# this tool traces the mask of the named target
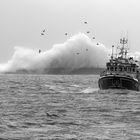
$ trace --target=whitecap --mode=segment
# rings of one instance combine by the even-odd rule
[[[93,88],[89,87],[81,91],[83,93],[91,93],[95,92],[99,90],[99,88]]]
[[[76,88],[82,87],[80,85],[74,84],[69,86],[74,87],[78,87]]]

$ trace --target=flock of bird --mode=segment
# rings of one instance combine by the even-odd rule
[[[46,30],[44,28],[41,33],[42,36],[44,36],[46,32]],[[86,22],[85,20],[84,24],[88,24],[87,20]],[[88,34],[91,32],[89,31],[85,32]],[[65,36],[69,35],[67,34],[69,33],[65,33]],[[95,37],[92,38],[95,39]]]
[[[41,33],[41,36],[44,36],[46,32],[46,29],[43,29]],[[63,35],[67,36],[69,34],[67,32]],[[87,20],[86,22],[85,20],[84,24],[88,24]],[[88,34],[91,32],[89,31],[85,32]],[[41,53],[41,50],[39,48],[39,53]],[[92,39],[95,39],[95,37],[92,37]],[[99,45],[98,41],[96,45]],[[78,55],[81,53],[76,53]],[[88,49],[85,50],[88,51]]]

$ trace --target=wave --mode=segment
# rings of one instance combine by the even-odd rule
[[[51,49],[43,52],[41,52],[37,50],[33,50],[22,47],[15,47],[15,51],[12,57],[8,62],[4,64],[0,64],[0,72],[3,73],[55,73],[76,73],[80,72],[83,73],[87,73],[93,69],[98,68],[103,68],[105,67],[105,63],[107,60],[109,49],[105,47],[102,43],[100,43],[96,40],[92,40],[86,35],[82,33],[80,33],[71,37],[65,42],[61,44],[57,44],[53,45]]]

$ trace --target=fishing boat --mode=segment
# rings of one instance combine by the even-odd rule
[[[112,52],[111,57],[109,60],[110,61],[106,63],[106,68],[100,75],[100,77],[98,81],[99,88],[104,90],[107,89],[126,89],[130,90],[139,91],[140,89],[139,85],[140,81],[139,66],[137,60],[134,60],[134,58],[128,56],[128,39],[124,37],[122,39],[121,37],[119,44],[116,49],[116,53],[115,56],[113,52],[114,46],[113,44],[112,48]],[[118,50],[118,54],[117,52]]]

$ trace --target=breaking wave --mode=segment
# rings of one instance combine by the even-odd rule
[[[6,73],[10,72],[15,73],[21,72],[22,73],[50,73],[52,72],[57,73],[61,72],[68,73],[74,70],[87,68],[85,69],[96,68],[101,68],[105,67],[105,62],[107,61],[107,57],[110,50],[96,40],[91,40],[88,36],[83,33],[79,33],[71,37],[65,42],[61,44],[57,44],[53,45],[51,49],[40,53],[36,50],[33,50],[22,47],[14,47],[15,51],[12,57],[8,62],[4,64],[0,64],[0,71],[1,73],[6,72]]]

